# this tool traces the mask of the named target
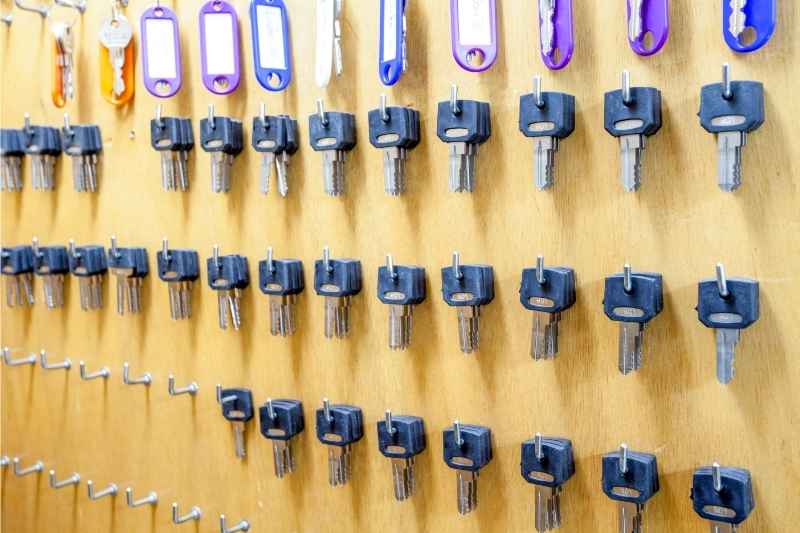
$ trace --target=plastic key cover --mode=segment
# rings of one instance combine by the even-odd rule
[[[649,273],[633,273],[631,276],[632,290],[629,294],[625,292],[623,274],[616,274],[605,279],[604,306],[604,312],[611,319],[617,321],[646,323],[653,319],[663,308],[662,278],[661,274]]]
[[[227,255],[218,257],[219,264],[215,266],[214,257],[207,259],[207,277],[209,287],[216,290],[230,290],[234,288],[246,288],[249,284],[249,272],[248,261],[246,257],[238,255]]]
[[[716,133],[728,131],[743,131],[750,132],[760,127],[765,119],[765,104],[763,83],[754,81],[731,81],[732,98],[726,100],[723,96],[723,85],[719,83],[703,86],[701,90],[701,103],[698,115],[703,128],[712,133]]]
[[[442,292],[444,301],[451,306],[477,306],[489,304],[494,299],[493,268],[487,265],[460,265],[461,279],[457,278],[451,266],[442,268]]]
[[[574,272],[571,268],[553,267],[545,267],[544,272],[545,283],[539,285],[536,274],[536,268],[524,269],[522,273],[522,281],[520,289],[520,300],[523,306],[528,310],[554,313],[564,311],[575,304],[575,287]]]
[[[268,266],[268,261],[264,260],[259,262],[259,287],[263,294],[280,295],[300,294],[304,289],[304,279],[302,261],[295,259],[273,259],[273,266],[274,270],[271,271]]]
[[[355,116],[349,113],[333,112],[326,112],[326,116],[328,121],[327,125],[323,124],[322,120],[317,112],[309,116],[309,134],[311,146],[315,151],[328,150],[351,150],[355,145]]]
[[[777,21],[777,0],[748,0],[742,9],[745,19],[745,30],[738,38],[731,33],[730,28],[731,24],[732,8],[730,0],[720,0],[722,4],[722,25],[724,38],[728,46],[734,51],[744,53],[756,51],[768,43],[774,33]]]
[[[417,455],[426,449],[424,425],[423,419],[415,416],[393,415],[392,420],[393,433],[389,433],[385,420],[377,421],[377,427],[379,451],[387,458],[409,458]]]
[[[248,421],[254,416],[252,393],[249,389],[239,388],[230,388],[221,390],[220,399],[233,396],[237,399],[222,404],[222,413],[225,418],[230,421]]]
[[[378,267],[377,297],[383,304],[406,305],[416,305],[422,302],[426,298],[425,269],[417,266],[394,265],[395,277],[390,276],[387,266]]]
[[[175,13],[167,7],[162,5],[157,5],[149,8],[142,14],[140,21],[144,86],[153,96],[165,98],[175,95],[182,86],[182,69],[178,19]]]
[[[627,468],[627,473],[620,472],[620,455],[618,451],[604,455],[602,461],[602,487],[605,494],[612,500],[643,504],[659,491],[659,482],[657,468],[657,461],[655,455],[632,451],[628,451]]]
[[[760,312],[759,303],[759,285],[757,281],[743,278],[728,278],[727,283],[729,295],[726,299],[719,295],[716,279],[709,279],[701,281],[698,286],[698,303],[697,310],[699,319],[706,327],[718,329],[744,329],[758,320]]]
[[[324,410],[323,408],[317,409],[315,414],[316,420],[316,431],[318,439],[324,444],[338,446],[344,446],[359,441],[363,436],[363,419],[361,409],[357,407],[348,405],[331,405],[330,410],[331,420],[326,419]]]
[[[437,136],[444,142],[482,143],[487,139],[486,132],[483,123],[484,111],[481,107],[482,102],[471,100],[458,100],[458,105],[461,113],[453,114],[450,100],[438,102],[437,115]],[[485,118],[490,121],[488,113]],[[490,122],[486,125],[490,130]]]
[[[552,48],[550,53],[545,53],[545,49],[540,47],[541,56],[545,65],[552,70],[560,70],[567,66],[573,56],[574,48],[574,26],[573,17],[572,0],[555,0],[555,11],[553,17],[553,27]],[[540,11],[539,17],[540,29],[543,23]]]
[[[90,276],[103,273],[107,271],[107,260],[105,250],[103,246],[95,245],[89,245],[85,246],[76,246],[75,253],[69,256],[69,266],[71,274],[81,277]]]
[[[667,42],[669,35],[669,0],[641,0],[642,4],[642,25],[640,35],[635,39],[631,39],[630,32],[628,36],[629,43],[634,52],[641,56],[648,56],[653,55],[660,51]],[[626,8],[628,20],[630,20],[631,15],[630,8],[630,2],[626,1]]]
[[[148,256],[146,248],[136,247],[127,248],[119,247],[116,249],[117,255],[114,254],[112,248],[108,248],[108,267],[114,269],[132,269],[135,276],[140,277],[148,273]]]
[[[256,152],[270,152],[274,153],[283,151],[287,142],[286,121],[282,118],[278,116],[268,116],[262,117],[258,116],[253,118],[252,125],[251,145]]]
[[[414,134],[414,124],[412,120],[412,114],[408,108],[390,106],[385,108],[388,116],[388,120],[384,120],[380,109],[374,109],[369,111],[368,116],[370,142],[374,147],[379,148],[396,147],[394,146],[406,147],[413,140]]]
[[[283,0],[252,0],[250,7],[251,30],[255,75],[261,86],[270,91],[281,91],[287,87],[291,81],[292,73],[290,39],[288,21],[287,8]]]
[[[697,514],[707,520],[733,524],[741,524],[751,513],[755,507],[751,475],[749,471],[744,469],[727,467],[720,467],[722,488],[719,492],[715,490],[711,467],[701,467],[694,472],[691,494],[694,509]]]
[[[314,287],[317,294],[323,296],[339,297],[356,295],[361,291],[362,285],[362,274],[360,261],[352,259],[329,259],[330,271],[326,270],[323,260],[315,261]]]
[[[13,247],[2,247],[2,254],[0,258],[2,263],[2,273],[5,274],[15,275],[27,272],[32,272],[34,268],[34,256],[32,246],[15,246]]]
[[[450,0],[452,53],[457,63],[467,71],[476,72],[485,71],[493,65],[497,58],[497,29],[495,0]]]
[[[533,93],[520,96],[519,130],[528,137],[539,137],[543,136],[554,137],[561,139],[568,137],[575,129],[575,97],[568,94],[556,92],[542,92],[543,107],[539,108],[536,104],[536,97]]]
[[[460,431],[463,442],[461,446],[456,443],[454,430],[451,426],[443,431],[443,457],[446,464],[451,468],[461,470],[476,471],[487,465],[492,459],[491,431],[489,427],[470,425],[460,425]]]
[[[649,87],[631,87],[631,103],[626,105],[623,100],[622,90],[606,92],[604,102],[604,127],[611,135],[616,136],[641,134],[649,136],[655,134],[661,127],[661,94],[658,89]],[[642,123],[637,127],[621,129],[618,123],[632,120],[638,120]]]
[[[38,254],[33,254],[34,268],[35,272],[40,275],[55,274],[65,273],[69,271],[69,259],[66,246],[38,246]]]
[[[269,416],[269,407],[265,404],[259,408],[260,431],[265,438],[279,440],[289,440],[304,430],[304,416],[301,402],[297,400],[285,399],[272,399],[272,407],[275,415],[274,419]]]
[[[159,278],[163,281],[195,281],[199,276],[199,255],[195,250],[185,249],[172,249],[168,250],[169,258],[165,259],[162,251],[157,251],[157,265]]]
[[[202,6],[199,17],[202,76],[205,87],[214,94],[224,95],[233,92],[238,86],[240,81],[239,34],[238,20],[234,7],[226,1],[220,0],[210,0]]]
[[[379,21],[380,27],[379,34],[378,71],[382,84],[389,86],[394,85],[400,78],[404,70],[405,58],[405,30],[404,13],[406,5],[406,0],[380,0],[379,13]]]
[[[566,439],[550,438],[542,438],[542,459],[536,458],[535,439],[526,440],[522,443],[521,458],[521,476],[529,483],[551,487],[557,487],[562,485],[575,474],[575,468],[571,441]]]

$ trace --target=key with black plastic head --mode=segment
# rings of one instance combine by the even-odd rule
[[[156,118],[150,121],[151,146],[161,154],[162,187],[166,191],[187,191],[189,187],[187,166],[188,152],[193,148],[194,142],[190,118],[161,117],[161,109],[159,105]]]
[[[237,458],[242,459],[246,456],[245,435],[246,429],[246,423],[253,418],[254,413],[252,393],[249,389],[243,388],[236,388],[222,389],[218,387],[218,401],[221,406],[223,415],[225,419],[231,422],[234,431],[235,449]]]
[[[69,271],[69,261],[67,248],[63,246],[40,246],[37,238],[34,237],[32,246],[34,273],[43,280],[43,290],[45,303],[49,309],[64,307],[64,280]]]
[[[181,320],[190,318],[192,309],[191,302],[191,294],[194,282],[199,278],[199,256],[196,250],[188,249],[169,249],[168,242],[165,237],[162,241],[162,248],[157,254],[157,263],[159,278],[168,284],[170,315],[173,320]]]
[[[97,164],[102,148],[102,139],[99,127],[95,125],[70,125],[68,115],[64,115],[64,126],[61,130],[61,144],[65,153],[71,157],[74,188],[77,192],[96,192],[98,184]]]
[[[345,167],[346,154],[356,146],[355,116],[349,113],[325,111],[323,102],[320,98],[317,102],[317,112],[309,116],[309,140],[314,151],[322,152],[323,160],[323,179],[325,192],[332,196],[339,196],[346,193]]]
[[[0,128],[0,190],[17,191],[22,190],[22,163],[25,152],[24,150],[23,131],[16,129]]]
[[[118,247],[116,237],[111,236],[111,246],[108,250],[108,268],[116,278],[116,290],[117,296],[116,301],[118,314],[125,315],[126,309],[129,314],[137,314],[141,311],[142,289],[143,281],[149,272],[148,257],[147,250],[142,247]]]
[[[534,92],[520,96],[519,129],[527,137],[533,138],[534,142],[533,154],[534,162],[534,183],[539,190],[544,190],[553,186],[555,173],[555,155],[558,150],[560,140],[567,138],[574,131],[575,123],[575,97],[566,93],[556,92],[542,92],[541,87],[541,78],[537,76],[534,80]]]
[[[203,150],[210,153],[211,163],[212,191],[216,193],[229,192],[231,185],[231,170],[235,157],[239,155],[243,149],[243,127],[241,121],[228,117],[214,116],[214,105],[209,105],[208,117],[200,120],[201,144]]]
[[[103,276],[107,271],[107,259],[105,249],[99,245],[75,246],[74,240],[70,240],[68,252],[69,258],[69,267],[71,274],[79,279],[80,299],[81,307],[83,311],[96,310],[102,308],[102,286]]]
[[[462,425],[457,419],[452,426],[447,428],[443,432],[443,454],[445,463],[451,468],[456,470],[457,478],[457,507],[460,514],[465,515],[476,509],[478,504],[478,489],[477,480],[481,469],[488,465],[492,458],[491,431],[489,427],[474,425]]]
[[[621,179],[624,189],[630,192],[638,190],[641,184],[642,168],[646,139],[658,132],[661,127],[661,94],[658,89],[651,87],[630,87],[629,71],[624,71],[622,77],[622,89],[605,93],[604,108],[605,128],[608,133],[620,140],[621,171]]]
[[[662,275],[657,273],[633,272],[630,265],[625,264],[623,273],[615,274],[605,279],[604,312],[612,320],[620,323],[619,342],[619,369],[624,375],[640,369],[643,362],[643,343],[644,331],[649,322],[663,310],[663,290]]]
[[[727,278],[722,263],[716,265],[716,278],[703,279],[698,286],[698,299],[697,310],[699,319],[706,327],[715,329],[716,343],[716,355],[717,377],[720,383],[726,384],[731,382],[735,373],[734,365],[735,347],[739,340],[741,331],[748,327],[758,320],[760,312],[759,303],[759,281],[747,278]]]
[[[522,443],[521,458],[521,475],[527,482],[535,485],[535,527],[537,532],[544,532],[559,528],[561,524],[560,498],[563,486],[575,473],[575,468],[571,440],[560,438],[544,437],[538,432],[535,437]]]
[[[457,309],[458,321],[458,334],[460,347],[462,352],[468,354],[478,350],[480,334],[479,322],[481,307],[489,304],[494,298],[493,269],[490,265],[461,264],[459,254],[456,250],[453,254],[453,261],[452,266],[441,268],[443,300],[449,305]]]
[[[353,297],[361,292],[362,284],[362,277],[361,262],[354,259],[331,259],[329,247],[323,247],[323,259],[315,261],[314,286],[316,293],[325,298],[324,317],[324,333],[326,338],[343,338],[348,336],[350,331],[350,309]]]
[[[739,525],[746,520],[755,508],[751,474],[747,469],[732,467],[721,467],[717,462],[709,466],[701,467],[694,471],[691,495],[694,510],[700,517],[710,521],[710,533],[735,533]]]
[[[6,300],[8,307],[20,307],[33,305],[35,300],[33,290],[33,280],[34,260],[32,246],[14,246],[12,247],[3,247],[0,253],[2,268],[2,273],[5,278]]]
[[[378,267],[377,295],[380,301],[389,306],[388,335],[389,348],[393,350],[405,350],[410,344],[413,310],[415,306],[423,302],[426,296],[425,268],[417,266],[394,265],[391,254],[386,254],[386,266]]]
[[[31,157],[31,173],[33,190],[54,190],[55,181],[55,166],[57,158],[61,155],[61,141],[60,134],[57,128],[31,124],[29,115],[25,114],[25,126],[21,131],[25,153]]]
[[[277,478],[282,478],[295,470],[296,465],[293,450],[294,439],[304,430],[304,417],[301,401],[288,399],[269,399],[259,410],[260,430],[263,436],[273,442],[274,470]]]
[[[535,360],[555,358],[558,352],[558,329],[561,318],[561,313],[570,308],[576,302],[575,289],[575,274],[573,269],[566,267],[544,267],[544,256],[538,256],[536,268],[523,269],[520,293],[520,301],[526,309],[533,311],[532,337],[530,355]]]
[[[289,336],[295,333],[297,320],[295,308],[297,297],[304,289],[304,277],[302,261],[295,259],[273,259],[273,251],[270,246],[267,251],[267,259],[259,262],[259,289],[269,297],[270,331],[273,336]]]
[[[259,116],[253,118],[251,143],[253,148],[262,155],[260,174],[260,189],[263,194],[268,194],[273,166],[275,169],[279,194],[285,198],[288,193],[288,166],[290,162],[290,156],[297,151],[297,122],[286,115],[266,115],[265,105],[261,103]]]
[[[397,196],[406,191],[406,163],[408,152],[419,144],[420,138],[419,123],[419,112],[411,108],[390,106],[386,107],[386,95],[381,95],[380,108],[371,110],[368,115],[370,141],[373,146],[382,150],[383,154],[384,185],[386,194],[393,196]]]
[[[355,406],[339,404],[332,406],[326,397],[323,401],[323,407],[316,410],[316,434],[320,442],[328,446],[329,483],[332,487],[344,485],[352,478],[352,445],[363,437],[363,417],[361,409]]]
[[[394,492],[396,500],[402,501],[412,497],[416,489],[415,458],[425,450],[426,442],[423,418],[415,416],[401,415],[393,416],[390,410],[386,410],[384,420],[377,422],[379,452],[391,460]]]
[[[703,128],[716,136],[718,147],[718,174],[719,186],[723,191],[732,192],[740,187],[742,179],[742,151],[746,143],[747,134],[759,128],[765,122],[765,101],[763,83],[754,81],[730,81],[730,66],[726,63],[723,67],[723,82],[703,86],[701,92],[701,101],[699,113],[700,122]]]
[[[646,503],[659,491],[659,480],[656,456],[648,453],[630,451],[626,444],[622,444],[619,450],[604,455],[602,459],[602,485],[604,493],[611,499],[618,502],[618,517],[620,533],[642,533],[644,529],[644,515]]]
[[[247,258],[237,254],[219,256],[219,245],[214,245],[212,257],[207,259],[208,282],[209,287],[218,292],[218,301],[219,323],[221,329],[225,330],[230,322],[235,330],[239,330],[241,323],[241,291],[249,286],[249,268]]]
[[[478,146],[487,141],[491,134],[490,104],[484,102],[458,99],[458,86],[452,85],[450,100],[439,102],[437,109],[437,135],[441,140],[449,145],[449,188],[451,192],[474,192],[476,176],[476,162]]]

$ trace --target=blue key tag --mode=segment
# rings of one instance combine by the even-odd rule
[[[261,86],[270,91],[282,91],[290,84],[292,75],[291,51],[287,9],[283,0],[253,0],[250,7],[251,33],[255,75]]]
[[[386,86],[394,85],[400,78],[407,67],[406,48],[406,23],[405,14],[406,0],[380,0],[380,19],[379,52],[378,50],[379,63],[378,67],[380,80]]]

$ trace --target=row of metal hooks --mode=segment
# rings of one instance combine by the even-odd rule
[[[23,0],[14,0],[14,5],[17,9],[38,14],[43,18],[47,17],[55,6],[59,6],[75,10],[81,15],[85,13],[87,6],[87,0],[54,0],[50,3],[29,3]],[[124,8],[128,7],[129,0],[111,0],[112,13],[121,7]],[[7,25],[11,25],[13,21],[13,14],[11,11],[0,16],[0,20]],[[157,0],[156,4],[161,4]]]

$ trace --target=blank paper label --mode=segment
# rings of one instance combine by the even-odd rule
[[[160,19],[148,18],[145,22],[147,57],[146,55],[148,73],[151,78],[158,79],[173,79],[177,77],[176,67],[177,63],[175,44],[175,29],[173,21]]]
[[[207,74],[212,75],[233,75],[236,71],[234,53],[234,40],[233,27],[234,21],[232,15],[227,13],[207,14],[203,15],[205,36],[205,51]]]
[[[459,44],[466,46],[487,46],[492,44],[490,0],[458,0]]]
[[[383,5],[383,18],[382,22],[383,26],[383,61],[389,61],[394,60],[397,56],[397,48],[396,44],[397,36],[397,25],[398,23],[396,15],[397,7],[397,0],[384,0]]]
[[[284,35],[281,12],[281,8],[261,5],[256,6],[258,34],[259,58],[259,64],[261,68],[268,69],[284,70],[287,68],[285,59],[284,40]]]

